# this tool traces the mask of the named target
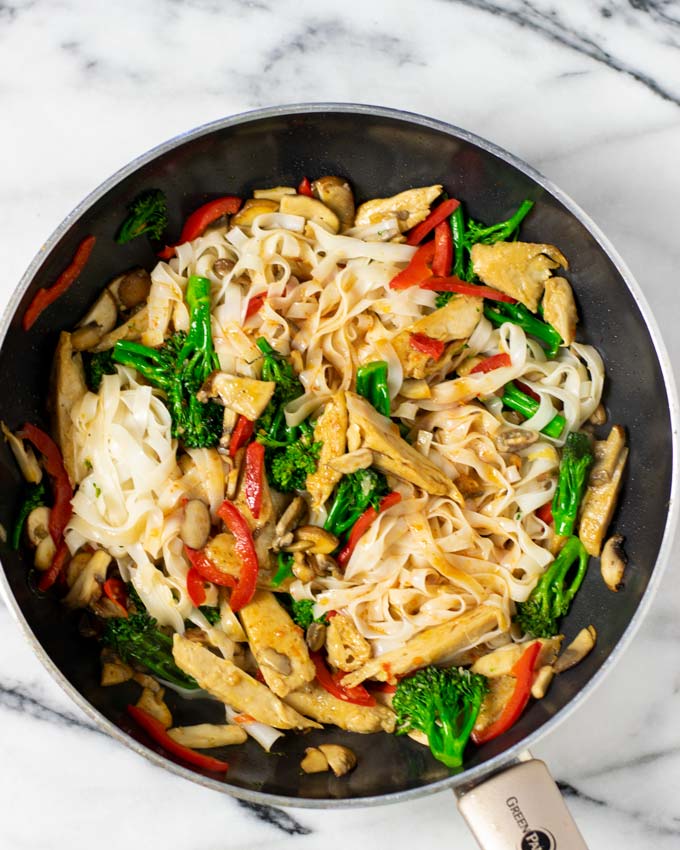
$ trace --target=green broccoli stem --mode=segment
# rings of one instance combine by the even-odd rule
[[[352,528],[358,519],[371,504],[377,509],[381,498],[386,495],[389,489],[384,475],[372,469],[354,471],[344,476],[336,489],[334,498],[323,528],[336,536],[340,537]]]
[[[390,411],[390,398],[388,384],[388,364],[384,361],[375,361],[358,367],[356,378],[356,390],[358,394],[368,399],[378,412],[389,417]]]
[[[517,210],[510,218],[506,220],[487,227],[483,227],[475,223],[471,223],[468,227],[468,238],[471,244],[479,243],[490,244],[501,241],[507,241],[519,229],[520,225],[526,216],[534,206],[534,202],[527,199],[522,202]]]
[[[44,481],[34,484],[27,485],[25,497],[20,507],[11,532],[10,541],[10,545],[14,550],[18,550],[20,545],[22,532],[26,521],[31,512],[36,508],[46,504],[47,493]]]
[[[135,369],[148,381],[159,388],[166,390],[173,384],[174,377],[168,368],[168,357],[163,349],[154,349],[136,342],[125,340],[120,340],[115,344],[113,358],[116,363]]]
[[[292,564],[293,566],[293,555],[282,551],[279,551],[277,555],[277,569],[271,580],[272,587],[278,587],[288,578],[293,577]]]
[[[568,612],[571,602],[581,586],[588,567],[588,554],[578,537],[570,537],[552,563],[541,577],[526,601],[517,605],[517,614],[516,619],[521,628],[537,637],[552,637],[557,633],[559,620]],[[577,559],[579,563],[576,572],[569,586],[565,588],[567,577]]]
[[[588,437],[580,432],[573,432],[568,435],[561,460],[557,485],[553,499],[552,508],[555,530],[558,535],[567,536],[572,535],[578,511],[586,484],[588,472],[593,461],[593,457]]]
[[[198,370],[201,374],[201,382],[213,371],[219,368],[219,360],[214,349],[211,326],[211,283],[209,279],[193,274],[188,281],[185,295],[190,314],[190,327],[183,347],[180,353],[179,362],[188,361],[192,371]]]
[[[503,404],[519,413],[528,419],[535,415],[540,405],[537,401],[519,390],[513,382],[509,382],[505,387],[502,399]],[[541,433],[556,439],[560,437],[566,426],[566,420],[561,414],[557,414],[546,426],[541,429]]]
[[[462,205],[459,205],[450,217],[449,221],[452,232],[452,236],[454,249],[454,263],[453,274],[457,277],[463,280],[467,280],[465,258],[465,226]]]
[[[124,244],[146,233],[152,240],[159,240],[167,224],[167,204],[164,194],[159,190],[149,190],[139,195],[129,206],[129,214],[121,226],[115,238],[117,244]]]
[[[562,342],[561,336],[553,326],[537,318],[521,303],[511,304],[503,302],[496,302],[492,305],[485,301],[484,308],[484,315],[497,327],[507,322],[517,325],[523,329],[526,333],[540,340],[546,347],[546,355],[551,359],[557,356]]]

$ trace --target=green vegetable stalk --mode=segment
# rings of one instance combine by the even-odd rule
[[[553,326],[537,318],[522,303],[511,304],[503,302],[496,302],[492,304],[485,302],[484,307],[484,315],[497,327],[507,322],[518,325],[528,334],[536,338],[544,344],[548,358],[552,359],[557,356],[562,342],[561,336]]]
[[[356,390],[358,394],[368,399],[378,412],[389,418],[390,412],[390,399],[388,385],[388,364],[384,361],[375,361],[358,367],[356,378]]]
[[[36,508],[45,505],[47,496],[44,480],[39,483],[27,485],[25,497],[19,509],[10,537],[10,544],[14,550],[18,550],[20,545],[22,532],[26,521],[31,512]]]
[[[313,611],[315,601],[307,599],[299,600],[294,600],[291,598],[289,608],[292,618],[296,624],[305,630],[314,622],[326,625],[328,620],[325,614],[318,618],[314,618]]]
[[[113,350],[113,361],[136,369],[147,381],[165,392],[173,423],[172,433],[183,441],[190,448],[210,447],[217,444],[222,433],[223,408],[213,400],[203,403],[198,400],[197,393],[210,374],[219,368],[219,361],[213,346],[211,327],[210,281],[205,277],[191,276],[187,284],[186,299],[190,314],[190,328],[187,334],[179,332],[170,337],[161,347],[155,349],[130,341],[118,341]]]
[[[364,511],[372,505],[377,511],[381,498],[389,492],[386,478],[382,473],[369,468],[344,475],[336,489],[324,527],[328,531],[338,537],[350,530]]]
[[[513,382],[509,382],[505,387],[502,399],[504,405],[518,412],[525,417],[529,418],[533,416],[539,408],[539,402],[519,390]],[[558,413],[545,427],[541,429],[541,433],[556,439],[560,437],[566,426],[566,419]]]
[[[430,666],[420,670],[413,675],[399,681],[392,705],[397,717],[397,734],[405,734],[413,729],[426,734],[433,755],[451,769],[459,769],[463,763],[463,755],[488,687],[486,678],[463,668],[442,668]]]
[[[578,510],[586,484],[589,470],[593,461],[590,441],[584,433],[578,432],[571,432],[567,438],[560,463],[557,487],[553,498],[552,511],[555,527],[555,532],[559,535],[567,536],[572,534]]]
[[[516,621],[523,630],[537,637],[551,637],[558,633],[558,622],[567,612],[574,597],[579,589],[587,571],[588,561],[588,554],[578,537],[570,537],[556,558],[539,580],[526,602],[517,604]],[[577,560],[578,566],[569,583],[568,576],[573,573],[572,567]]]
[[[146,233],[150,239],[157,241],[161,239],[164,230],[167,225],[167,204],[163,192],[159,190],[149,190],[139,195],[128,207],[129,214],[121,226],[114,240],[119,244],[124,244]]]
[[[84,352],[83,357],[83,362],[86,382],[89,389],[98,394],[104,375],[116,373],[116,368],[113,356],[113,348],[98,352],[91,353]]]

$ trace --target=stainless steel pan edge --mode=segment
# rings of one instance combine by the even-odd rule
[[[26,621],[11,592],[4,571],[0,571],[0,592],[13,616],[45,668],[96,726],[147,759],[183,778],[247,801],[262,804],[311,808],[344,808],[358,805],[371,806],[403,801],[463,785],[469,788],[522,759],[520,755],[584,703],[621,656],[637,631],[653,600],[669,558],[678,520],[678,452],[674,445],[672,460],[672,480],[667,520],[657,560],[647,587],[632,618],[614,649],[593,677],[571,701],[542,726],[508,750],[460,774],[420,787],[397,792],[349,799],[310,799],[263,793],[225,784],[197,774],[174,763],[151,751],[129,736],[97,711],[68,681],[44,650]],[[77,219],[118,182],[159,155],[167,152],[184,143],[217,130],[264,118],[325,112],[374,115],[408,122],[455,136],[493,154],[521,171],[554,196],[574,215],[596,240],[620,273],[643,316],[653,342],[662,372],[669,405],[672,434],[677,439],[680,408],[670,360],[658,327],[640,287],[613,246],[587,214],[568,196],[534,169],[510,153],[474,134],[447,123],[404,111],[362,104],[334,103],[312,103],[280,106],[250,111],[209,123],[174,138],[150,150],[119,170],[90,194],[68,215],[42,247],[26,271],[9,301],[0,321],[0,346],[4,341],[12,318],[23,295],[44,258]]]

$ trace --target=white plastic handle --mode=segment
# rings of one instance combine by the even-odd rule
[[[588,850],[586,845],[553,778],[542,761],[532,759],[517,764],[485,781],[459,796],[458,807],[473,833],[482,850]]]

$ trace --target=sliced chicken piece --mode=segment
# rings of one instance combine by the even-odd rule
[[[255,593],[251,602],[240,611],[240,618],[252,651],[268,686],[277,696],[284,697],[290,692],[313,680],[315,676],[315,667],[310,658],[302,629],[296,625],[271,592],[260,590]]]
[[[352,620],[347,616],[340,614],[336,614],[330,619],[326,635],[326,647],[330,664],[336,668],[348,672],[358,669],[371,658],[371,647],[364,637],[360,634]]]
[[[433,495],[448,495],[460,504],[464,502],[456,486],[436,465],[401,438],[398,428],[390,419],[379,414],[371,404],[355,393],[347,392],[346,396],[351,426],[356,425],[361,435],[362,446],[370,449],[373,453],[373,465],[382,472],[390,474],[409,482]]]
[[[348,424],[348,416],[344,392],[340,391],[332,396],[315,424],[314,433],[314,440],[322,443],[318,465],[315,472],[307,476],[306,483],[306,488],[312,497],[314,510],[320,508],[330,496],[334,488],[341,478],[343,474],[335,470],[330,463],[344,454],[346,446],[346,435]]]
[[[489,689],[483,700],[473,728],[473,734],[480,734],[499,718],[503,710],[511,698],[515,690],[517,680],[513,675],[503,674],[489,679],[488,683]]]
[[[551,277],[546,281],[543,299],[543,318],[557,330],[560,335],[565,346],[571,345],[575,339],[578,315],[572,289],[568,281],[561,277]]]
[[[194,677],[200,686],[217,698],[237,711],[249,715],[258,721],[279,729],[296,729],[319,728],[319,724],[304,717],[273,694],[268,687],[250,676],[230,661],[219,657],[205,647],[175,633],[173,644],[173,654],[175,662],[184,672]]]
[[[583,499],[578,533],[583,545],[591,556],[599,556],[604,538],[616,507],[617,497],[622,484],[623,472],[628,454],[628,449],[625,443],[625,432],[622,426],[614,425],[606,441],[596,441],[593,447],[595,461],[591,470],[586,491]]]
[[[389,707],[381,705],[371,706],[361,706],[336,698],[325,690],[316,682],[312,682],[286,696],[284,701],[301,714],[308,716],[323,724],[333,724],[344,730],[358,733],[393,732],[395,727],[395,715]]]
[[[61,332],[54,358],[51,379],[49,404],[52,420],[52,426],[62,453],[64,465],[72,485],[76,484],[75,451],[71,411],[87,392],[83,366],[82,355],[73,349],[70,333]]]
[[[521,643],[512,643],[486,654],[475,661],[471,668],[472,672],[481,674],[489,678],[494,678],[505,675],[510,675],[515,663],[520,659],[524,652],[536,640],[532,639]],[[534,669],[538,669],[543,666],[553,664],[557,658],[563,639],[563,634],[554,637],[538,639],[541,644],[541,649],[534,665]]]
[[[533,312],[536,312],[543,293],[545,282],[550,276],[551,270],[559,267],[568,268],[568,261],[554,245],[519,242],[499,242],[492,245],[477,244],[472,247],[471,254],[474,271],[484,283],[519,300]]]
[[[394,681],[396,677],[402,676],[418,668],[433,664],[455,662],[456,656],[475,644],[498,625],[498,612],[489,606],[481,605],[463,614],[454,620],[425,630],[406,642],[404,646],[372,659],[362,667],[344,677],[343,684],[347,687],[353,687],[370,678],[380,681]]]
[[[374,224],[386,218],[396,217],[401,231],[403,232],[413,227],[425,219],[429,213],[431,204],[442,192],[442,185],[433,186],[410,189],[388,198],[374,199],[361,204],[357,210],[354,222],[355,226],[360,226]]]
[[[442,368],[445,358],[450,360],[459,353],[468,338],[476,327],[482,315],[483,299],[463,295],[452,298],[449,303],[417,321],[410,327],[402,331],[392,340],[392,344],[402,364],[405,377],[420,379]],[[432,339],[451,344],[441,359],[435,361],[427,354],[413,348],[410,344],[410,336],[415,333],[424,334]]]
[[[93,349],[96,352],[107,350],[115,346],[116,342],[120,340],[139,340],[147,329],[149,324],[148,307],[145,305],[135,313],[124,323],[115,328],[104,336]]]
[[[256,420],[260,417],[270,401],[276,386],[275,382],[269,381],[262,381],[245,377],[237,377],[221,371],[217,371],[211,374],[197,395],[197,399],[204,402],[212,398],[219,398],[223,404],[252,421]]]

